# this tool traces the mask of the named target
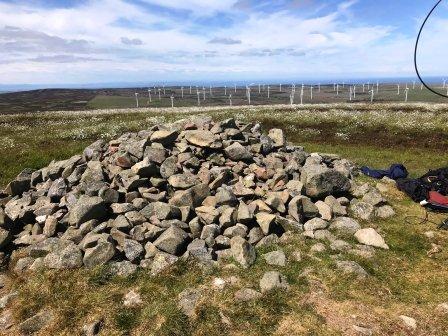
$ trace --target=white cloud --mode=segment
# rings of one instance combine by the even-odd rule
[[[170,8],[180,10],[187,10],[193,12],[199,16],[205,16],[210,15],[217,12],[223,11],[227,11],[231,10],[234,5],[239,1],[237,0],[142,0],[147,3]]]
[[[121,0],[91,0],[72,8],[53,8],[33,7],[29,5],[0,3],[0,64],[9,64],[0,68],[0,77],[7,82],[49,82],[68,81],[109,82],[113,81],[182,78],[197,78],[261,77],[340,76],[350,76],[378,73],[387,75],[412,73],[412,59],[413,39],[396,33],[393,27],[368,25],[361,22],[353,23],[350,13],[356,1],[347,1],[339,4],[334,12],[324,16],[300,17],[294,11],[286,10],[268,14],[249,10],[233,26],[200,28],[196,23],[197,16],[226,11],[230,14],[234,12],[236,0],[145,0],[146,2],[177,9],[194,9],[195,18],[176,20],[164,17],[149,9]],[[435,72],[437,55],[423,55],[435,49],[440,56],[448,47],[441,45],[437,36],[446,36],[448,29],[445,21],[435,21],[425,34],[427,39],[422,46],[422,65]]]

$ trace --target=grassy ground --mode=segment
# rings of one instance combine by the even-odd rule
[[[139,107],[171,107],[171,96],[174,96],[174,106],[185,107],[197,106],[197,90],[199,90],[200,98],[200,105],[205,107],[218,106],[229,106],[229,95],[232,95],[232,102],[234,106],[247,106],[246,86],[238,86],[236,90],[232,87],[213,87],[211,93],[209,87],[192,87],[191,94],[189,86],[185,86],[182,95],[182,88],[177,86],[163,88],[158,89],[151,86],[151,103],[149,99],[148,87],[87,89],[47,89],[5,93],[0,93],[0,114],[30,113],[42,111],[105,109],[116,108],[132,108],[136,106],[135,92],[139,94]],[[371,87],[365,86],[363,91],[362,85],[356,84],[356,95],[350,101],[350,85],[339,85],[338,93],[333,84],[319,86],[314,85],[312,90],[310,85],[305,85],[302,99],[304,104],[345,103],[371,102]],[[290,104],[291,84],[285,84],[281,87],[277,84],[269,85],[269,96],[268,92],[268,85],[260,86],[260,92],[257,85],[251,85],[251,104],[256,106]],[[400,83],[400,95],[398,93],[396,84],[386,83],[380,83],[377,91],[374,84],[374,101],[378,103],[405,102],[405,83]],[[447,99],[434,94],[425,88],[421,89],[419,85],[408,84],[408,102],[445,103]],[[301,84],[296,84],[296,92],[294,98],[294,103],[299,105],[300,101]],[[431,87],[441,93],[446,93],[446,90],[435,84]]]
[[[250,303],[237,303],[233,298],[234,291],[242,287],[258,288],[258,281],[266,270],[275,270],[260,258],[250,270],[219,268],[203,272],[192,264],[180,263],[167,273],[152,279],[144,269],[130,278],[112,278],[106,268],[60,272],[44,272],[32,277],[14,278],[3,291],[18,290],[20,296],[11,305],[15,319],[22,320],[44,308],[49,308],[57,314],[56,322],[44,334],[76,335],[83,324],[100,317],[105,319],[102,335],[328,335],[356,335],[353,325],[370,327],[379,335],[443,335],[446,331],[447,316],[436,309],[437,305],[448,300],[446,281],[448,274],[447,231],[437,231],[434,224],[407,224],[406,215],[422,216],[422,209],[393,188],[385,194],[398,213],[392,220],[380,220],[362,225],[375,228],[385,235],[390,251],[377,251],[373,258],[367,259],[343,253],[341,259],[358,261],[370,275],[364,281],[336,270],[333,252],[328,247],[325,252],[314,255],[308,251],[315,242],[295,237],[281,247],[289,259],[286,267],[278,268],[287,278],[291,286],[288,292],[276,292]],[[153,124],[200,114],[213,116],[218,119],[234,116],[240,119],[261,121],[265,127],[280,126],[287,131],[289,140],[305,146],[308,151],[334,152],[362,164],[384,167],[394,162],[404,162],[415,176],[431,168],[448,165],[447,149],[448,115],[445,105],[344,105],[294,107],[266,107],[254,109],[204,109],[97,111],[93,113],[51,113],[0,117],[1,181],[3,185],[22,168],[29,166],[37,168],[46,165],[50,159],[68,157],[99,137],[110,138],[129,130],[141,130]],[[178,294],[187,287],[202,287],[205,293],[195,321],[183,316],[176,304]],[[123,297],[131,288],[141,292],[143,303],[139,308],[127,309],[122,306]],[[221,290],[213,289],[212,282],[215,277],[227,278],[237,276],[240,281]],[[418,326],[415,332],[408,331],[397,318],[401,314],[417,319]],[[427,256],[433,243],[440,245],[442,252]],[[297,250],[302,251],[303,261],[293,261],[292,253]],[[423,234],[430,229],[436,232],[431,240]],[[273,246],[259,251],[258,254],[277,248]],[[431,220],[440,221],[442,217],[433,215]],[[371,179],[361,178],[374,184]]]

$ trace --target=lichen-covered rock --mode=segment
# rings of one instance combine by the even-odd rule
[[[84,195],[82,195],[71,209],[69,213],[68,221],[71,225],[78,226],[83,223],[93,219],[100,220],[106,217],[107,213],[106,207],[102,198],[97,196],[91,197]]]
[[[230,242],[232,254],[234,258],[239,264],[245,268],[250,267],[255,261],[256,257],[256,253],[254,247],[250,244],[242,237],[237,236],[232,238]]]
[[[46,255],[43,261],[44,265],[48,268],[55,269],[72,269],[82,267],[83,263],[81,250],[74,244],[71,244],[62,249],[57,249],[50,253]]]
[[[356,232],[354,236],[358,241],[359,243],[370,246],[377,247],[385,249],[389,249],[388,245],[385,242],[382,236],[378,234],[375,229],[371,228],[364,228],[366,229],[361,229]]]
[[[188,241],[188,234],[181,229],[173,225],[163,232],[155,242],[154,240],[154,246],[163,251],[169,253],[173,255],[181,255],[186,248]]]
[[[276,271],[270,271],[265,273],[260,281],[260,288],[262,293],[266,293],[271,291],[274,290],[286,290],[290,287],[285,277],[280,273]]]
[[[84,265],[89,268],[105,264],[111,259],[112,259],[115,254],[115,249],[112,243],[108,242],[101,241],[94,247],[86,249],[83,260]]]
[[[315,198],[321,198],[330,195],[338,195],[346,193],[350,190],[351,185],[349,179],[338,171],[322,165],[310,164],[312,165],[306,165],[302,168],[301,179],[304,185],[306,195]]]

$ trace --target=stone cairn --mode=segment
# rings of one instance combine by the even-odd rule
[[[276,243],[285,232],[304,235],[310,238],[332,238],[331,229],[348,232],[356,237],[361,244],[387,248],[383,239],[372,229],[361,229],[358,222],[348,217],[348,213],[365,220],[393,215],[393,209],[387,205],[378,190],[367,185],[357,186],[353,180],[354,166],[349,162],[334,155],[318,154],[307,154],[302,147],[287,145],[283,131],[279,129],[271,129],[267,134],[263,134],[259,123],[243,123],[230,119],[215,123],[209,118],[196,118],[154,127],[137,133],[126,133],[117,139],[107,142],[100,140],[87,147],[82,154],[63,161],[53,162],[48,166],[39,170],[26,169],[0,193],[0,247],[4,258],[17,273],[44,268],[56,269],[89,268],[108,263],[119,274],[132,273],[139,266],[147,268],[155,275],[181,258],[192,258],[200,262],[213,264],[217,261],[233,258],[243,267],[249,267],[256,259],[255,247]]]

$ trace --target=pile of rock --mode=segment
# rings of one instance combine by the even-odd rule
[[[111,261],[111,266],[120,274],[132,272],[138,265],[149,268],[156,274],[182,256],[212,263],[217,260],[233,257],[244,267],[250,266],[256,258],[254,247],[274,243],[287,231],[297,232],[313,238],[326,235],[332,227],[356,234],[361,228],[357,222],[347,217],[351,208],[354,215],[369,220],[378,215],[382,217],[393,213],[376,189],[355,185],[352,178],[354,168],[348,161],[332,155],[306,153],[302,147],[287,145],[283,131],[279,129],[272,129],[266,134],[262,133],[260,124],[242,123],[230,119],[215,123],[209,117],[179,121],[168,125],[159,125],[137,133],[127,133],[117,139],[107,142],[100,140],[87,147],[82,154],[63,161],[53,162],[48,166],[37,171],[26,169],[9,184],[0,198],[0,247],[7,255],[21,255],[15,264],[15,271],[33,270],[43,267],[60,269],[97,266]]]

